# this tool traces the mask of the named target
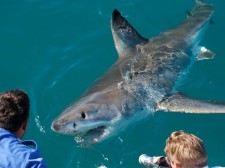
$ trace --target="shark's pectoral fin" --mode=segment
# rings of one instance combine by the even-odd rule
[[[122,16],[121,15],[118,10],[115,9],[113,12],[111,22],[111,28],[113,36],[113,37],[117,51],[121,59],[121,57],[123,57],[128,56],[130,51],[136,50],[136,48],[135,48],[137,44],[142,44],[147,42],[149,40],[145,38],[144,38],[136,31],[132,25],[130,25],[128,21]]]
[[[199,50],[198,54],[196,58],[197,58],[197,60],[212,59],[214,58],[215,54],[215,53],[209,50],[204,47],[200,47]]]
[[[180,93],[177,93],[166,97],[160,102],[157,105],[158,111],[178,112],[195,113],[225,113],[225,103],[220,103],[212,101],[204,100],[200,100],[192,98]]]

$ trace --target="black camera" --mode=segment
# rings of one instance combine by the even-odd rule
[[[139,163],[147,167],[148,168],[168,168],[171,166],[167,163],[166,158],[167,157],[160,157],[158,161],[155,163],[153,163],[153,157],[151,157],[145,154],[141,154],[143,155],[140,155],[139,159]]]

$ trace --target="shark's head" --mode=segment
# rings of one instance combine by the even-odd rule
[[[55,121],[53,121],[51,128],[56,132],[64,134],[73,134],[71,135],[80,134],[84,134],[91,133],[102,134],[107,127],[121,118],[121,104],[118,100],[118,97],[115,97],[115,93],[107,94],[101,92],[97,92],[86,97],[84,97],[74,104],[73,104],[66,109]]]

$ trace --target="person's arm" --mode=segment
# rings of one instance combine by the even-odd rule
[[[163,156],[154,156],[152,157],[145,154],[141,154],[143,155],[140,155],[139,159],[139,163],[149,168],[166,168],[170,167],[169,163],[167,162],[167,158]]]
[[[31,168],[47,168],[46,164],[42,156],[41,156],[37,146],[36,142],[32,140],[24,140],[20,142],[23,144],[23,145],[31,147],[33,149],[30,152],[28,157],[27,158],[26,163],[26,167]]]
[[[40,154],[38,150],[33,151],[35,152],[30,153],[30,155],[27,160],[27,167],[32,168],[47,168],[46,164],[44,160]]]

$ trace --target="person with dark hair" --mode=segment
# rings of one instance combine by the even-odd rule
[[[46,168],[46,164],[45,164],[44,160],[38,151],[36,142],[29,140],[23,141],[21,140],[27,128],[28,121],[29,115],[30,101],[28,95],[22,90],[11,90],[4,92],[0,93],[0,167],[7,168],[26,168],[24,167]]]

